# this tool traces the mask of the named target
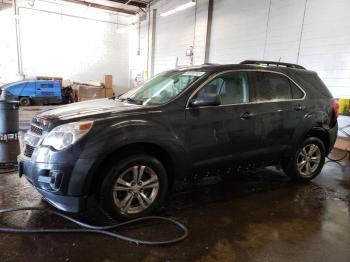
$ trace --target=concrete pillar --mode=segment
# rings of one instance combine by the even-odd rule
[[[148,40],[148,50],[147,67],[148,79],[152,78],[154,75],[155,52],[155,42],[156,26],[156,22],[157,10],[153,9],[149,11],[149,22],[148,35],[149,33]]]
[[[210,39],[210,32],[212,16],[212,12],[213,0],[197,0],[196,12],[194,40],[194,64],[199,65],[208,62]]]

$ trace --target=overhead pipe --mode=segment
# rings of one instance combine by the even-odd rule
[[[126,9],[109,6],[99,4],[86,1],[80,0],[64,0],[64,1],[72,3],[74,3],[87,6],[90,7],[106,10],[119,13],[123,13],[132,15],[136,15],[137,13],[136,11],[128,10]]]
[[[148,6],[148,2],[139,0],[126,0],[128,1],[122,0],[110,0],[110,1],[126,5],[134,6],[142,8],[146,8]]]

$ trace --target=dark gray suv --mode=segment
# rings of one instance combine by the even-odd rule
[[[280,164],[287,175],[296,180],[310,180],[319,174],[325,162],[325,158],[334,145],[337,134],[338,107],[331,94],[316,73],[294,64],[263,61],[245,61],[235,65],[205,65],[167,71],[156,76],[140,88],[134,89],[117,98],[95,100],[63,106],[40,113],[32,120],[31,126],[25,137],[25,148],[19,157],[20,175],[24,175],[49,203],[64,211],[79,212],[84,208],[88,198],[95,197],[103,208],[117,218],[128,219],[147,215],[161,204],[174,181],[187,178],[199,170],[215,168],[235,170],[242,167],[261,167]]]

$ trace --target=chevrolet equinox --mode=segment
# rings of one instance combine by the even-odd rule
[[[208,170],[213,167],[225,168],[258,167],[279,165],[292,180],[308,181],[316,177],[320,172],[325,162],[325,158],[333,147],[337,136],[338,105],[316,73],[298,65],[286,63],[250,60],[234,65],[219,65],[211,64],[167,71],[156,76],[139,88],[133,89],[118,98],[100,99],[62,106],[39,113],[33,119],[29,130],[24,136],[24,147],[19,158],[19,171],[42,195],[47,201],[59,209],[70,212],[79,212],[86,207],[87,200],[91,197],[97,198],[100,206],[117,219],[130,219],[147,215],[159,207],[174,181],[187,178],[199,170]]]

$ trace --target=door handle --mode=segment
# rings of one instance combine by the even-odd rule
[[[294,109],[297,111],[301,111],[305,108],[301,105],[299,104],[297,105],[296,105]]]
[[[246,120],[254,116],[255,115],[249,112],[245,112],[239,117],[243,120]]]

